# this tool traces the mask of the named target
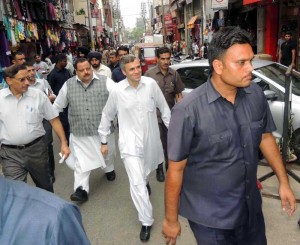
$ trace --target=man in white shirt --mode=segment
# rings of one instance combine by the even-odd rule
[[[89,53],[87,57],[89,61],[92,66],[93,72],[97,75],[103,75],[111,79],[112,73],[110,69],[110,68],[101,63],[102,58],[102,54],[99,52],[93,51]]]
[[[88,200],[89,186],[89,177],[92,170],[100,167],[104,170],[108,181],[114,181],[116,176],[114,169],[115,149],[115,141],[112,126],[109,131],[108,144],[111,154],[104,158],[100,151],[100,138],[98,134],[98,126],[100,122],[102,110],[107,100],[110,87],[109,85],[114,83],[111,79],[102,75],[95,76],[88,60],[84,58],[79,58],[75,63],[75,67],[77,75],[67,80],[62,87],[54,103],[54,107],[60,112],[68,106],[68,117],[70,125],[70,142],[71,156],[75,162],[74,167],[74,192],[70,197],[72,201],[77,201],[84,202]]]
[[[51,68],[49,68],[47,63],[43,61],[41,61],[41,56],[37,54],[34,57],[35,61],[34,65],[33,65],[35,69],[36,73],[39,79],[40,78],[46,78],[49,73],[50,69]]]
[[[1,147],[0,152],[0,158],[2,158],[3,173],[5,177],[26,182],[28,171],[37,187],[53,192],[53,184],[50,179],[50,174],[48,162],[47,146],[44,138],[45,132],[42,122],[44,118],[49,121],[57,134],[61,142],[61,153],[67,158],[70,152],[58,114],[45,94],[36,89],[29,88],[28,72],[26,65],[16,65],[5,70],[5,78],[9,88],[2,89],[0,92],[0,140]]]
[[[50,85],[49,85],[48,81],[43,78],[36,78],[36,74],[34,66],[32,61],[29,61],[24,63],[27,67],[28,74],[30,83],[30,87],[33,88],[38,89],[44,93],[49,99],[52,103],[55,100],[56,96],[53,92]],[[53,140],[52,129],[51,125],[48,121],[44,119],[43,122],[43,126],[46,132],[45,137],[48,150],[48,155],[49,159],[48,159],[50,171],[50,175],[51,181],[53,184],[55,181],[55,176],[54,172],[55,168],[55,163],[53,147]]]
[[[150,237],[150,231],[154,221],[152,213],[152,206],[149,197],[151,190],[148,181],[148,177],[151,172],[157,168],[158,164],[164,160],[162,145],[160,138],[156,113],[158,107],[162,114],[162,120],[168,128],[170,117],[170,110],[166,101],[156,81],[151,78],[141,76],[142,72],[141,69],[140,60],[133,55],[126,55],[120,59],[120,66],[126,78],[115,85],[114,89],[110,94],[107,102],[103,110],[101,121],[98,131],[101,137],[101,151],[104,157],[108,154],[109,150],[107,146],[107,136],[110,132],[110,123],[118,114],[119,130],[119,146],[120,154],[129,178],[131,196],[138,213],[139,219],[142,224],[142,228],[140,234],[141,241],[148,241]]]

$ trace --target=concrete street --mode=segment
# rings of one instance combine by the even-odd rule
[[[133,245],[142,244],[139,239],[139,234],[141,225],[138,221],[137,213],[131,200],[128,179],[122,163],[118,155],[115,166],[117,175],[116,181],[112,182],[107,182],[104,172],[99,169],[93,171],[90,180],[90,188],[89,201],[83,204],[79,205],[82,214],[84,226],[92,245]],[[280,201],[275,199],[263,197],[263,208],[266,225],[268,244],[273,245],[300,245],[300,230],[297,224],[300,214],[299,209],[294,216],[289,217],[281,210]],[[150,180],[152,191],[151,199],[153,207],[155,222],[152,229],[150,241],[147,244],[151,245],[164,244],[164,240],[161,232],[161,228],[164,212],[164,183],[156,182],[155,173],[152,173]],[[55,193],[64,199],[70,201],[69,197],[73,190],[73,172],[64,164],[59,164],[57,159],[56,172]],[[196,245],[195,240],[186,220],[181,218],[182,233],[177,244],[182,245]],[[277,181],[275,176],[263,182],[264,191],[272,193],[277,193]],[[291,183],[298,199],[300,199],[300,185],[291,179]],[[259,170],[258,177],[266,173],[271,169],[264,166],[259,166]],[[55,137],[55,155],[58,160],[58,154],[59,150],[57,140]],[[296,164],[292,164],[293,168],[297,168],[296,173],[300,176],[300,165]],[[28,182],[32,185],[32,181]]]

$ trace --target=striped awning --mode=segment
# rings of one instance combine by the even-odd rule
[[[190,17],[192,18],[188,21],[187,28],[190,29],[194,28],[194,25],[195,21],[200,17],[198,16],[192,16],[194,17]]]

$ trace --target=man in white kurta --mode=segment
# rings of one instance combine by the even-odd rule
[[[110,78],[112,77],[112,73],[110,69],[110,68],[105,65],[101,63],[102,58],[102,54],[99,52],[95,51],[91,51],[88,55],[87,57],[89,61],[92,66],[93,71],[97,76],[99,75],[103,75]]]
[[[88,200],[89,184],[89,177],[92,170],[100,167],[105,171],[107,179],[112,182],[115,178],[114,166],[115,152],[114,134],[111,127],[108,138],[108,143],[111,153],[104,159],[100,151],[100,138],[97,132],[101,117],[101,113],[108,97],[108,85],[114,82],[110,79],[101,75],[97,77],[94,75],[90,64],[87,59],[81,58],[76,61],[75,66],[77,75],[66,81],[59,93],[54,103],[54,107],[61,112],[65,107],[69,106],[69,118],[71,134],[70,135],[70,142],[71,158],[75,162],[74,171],[74,188],[75,192],[71,195],[71,200],[84,202]]]
[[[141,69],[140,60],[132,55],[125,55],[120,62],[120,66],[124,74],[127,78],[116,84],[113,91],[110,94],[102,113],[101,123],[98,130],[101,137],[101,149],[103,156],[110,152],[106,145],[108,136],[110,132],[110,121],[114,119],[115,115],[118,115],[119,129],[119,146],[120,154],[129,178],[131,196],[138,213],[139,219],[142,224],[142,228],[140,234],[140,240],[147,241],[150,237],[150,230],[154,221],[152,213],[152,207],[147,189],[148,177],[151,172],[157,168],[158,164],[164,160],[163,150],[160,138],[156,113],[156,107],[161,111],[164,124],[168,127],[170,116],[170,111],[165,99],[156,81],[151,78],[141,76]]]

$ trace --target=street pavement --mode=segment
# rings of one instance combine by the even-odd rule
[[[81,211],[85,229],[92,245],[134,245],[143,244],[139,239],[139,235],[141,224],[139,223],[137,213],[131,199],[129,191],[129,184],[127,176],[119,155],[116,160],[115,167],[117,175],[116,181],[108,182],[103,171],[99,169],[93,171],[90,180],[90,186],[89,201],[79,205]],[[299,209],[294,216],[288,217],[281,209],[279,200],[266,197],[263,197],[263,210],[265,217],[268,244],[273,245],[300,245],[300,230],[296,222],[300,217]],[[150,177],[150,183],[152,190],[151,200],[153,207],[153,212],[155,221],[151,233],[151,237],[147,244],[152,245],[165,244],[161,231],[162,222],[164,214],[164,183],[156,182],[155,173],[152,173]],[[64,164],[58,164],[59,144],[55,136],[54,146],[56,159],[56,180],[54,188],[57,195],[68,201],[73,190],[73,172]],[[179,245],[196,245],[195,240],[186,220],[180,217],[182,231],[177,243]],[[277,193],[278,184],[275,176],[262,183],[265,192],[272,193]],[[297,198],[300,199],[300,184],[292,179],[290,181]],[[265,166],[259,166],[258,171],[258,178],[271,170]],[[296,174],[300,175],[300,165],[296,164],[290,164],[295,170]],[[32,181],[29,180],[29,184],[33,185]]]

